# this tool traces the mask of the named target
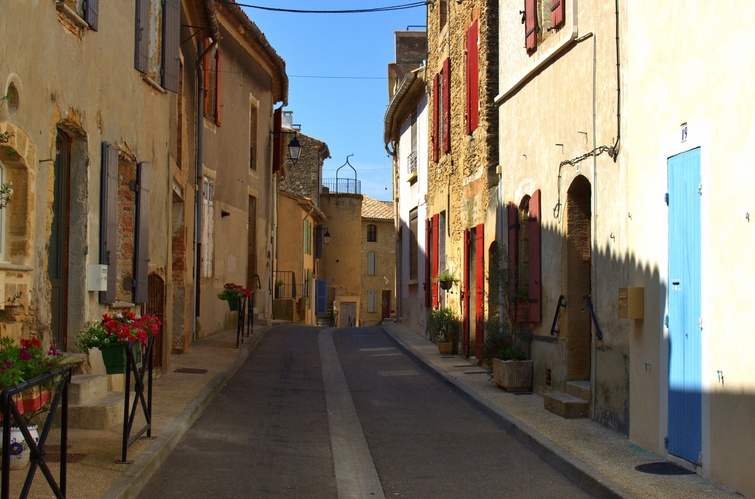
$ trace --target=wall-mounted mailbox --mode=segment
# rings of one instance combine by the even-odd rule
[[[627,287],[625,288],[619,288],[619,301],[618,306],[619,314],[619,318],[638,319],[644,319],[644,287]]]
[[[107,287],[108,265],[93,264],[88,266],[87,281],[87,291],[107,291]]]

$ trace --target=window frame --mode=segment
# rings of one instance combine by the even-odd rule
[[[377,239],[378,229],[376,224],[368,224],[367,227],[367,242],[377,242]]]

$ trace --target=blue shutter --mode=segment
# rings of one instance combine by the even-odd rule
[[[146,303],[148,294],[148,273],[149,251],[149,212],[150,198],[149,194],[150,174],[150,162],[140,162],[137,166],[137,192],[135,254],[134,269],[134,303]]]
[[[180,67],[179,50],[180,42],[180,0],[165,0],[163,11],[163,29],[162,52],[162,78],[161,85],[167,90],[174,92],[178,92]]]
[[[321,316],[327,315],[327,281],[322,279],[317,279],[315,292],[316,296],[316,309],[315,311],[316,315]]]
[[[106,142],[102,142],[101,149],[101,157],[102,167],[101,171],[100,244],[100,263],[108,265],[107,280],[107,290],[99,293],[99,303],[112,303],[116,300],[117,269],[117,204],[118,182],[118,153],[114,146]]]
[[[97,31],[98,29],[98,0],[86,0],[85,4],[84,13],[84,18],[87,23],[92,30]]]

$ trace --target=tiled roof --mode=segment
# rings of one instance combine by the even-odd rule
[[[377,219],[394,220],[394,201],[380,201],[363,194],[361,217],[369,219]]]

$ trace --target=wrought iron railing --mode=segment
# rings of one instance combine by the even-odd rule
[[[408,177],[416,176],[417,172],[417,151],[412,151],[407,158],[407,168],[406,172]]]
[[[323,179],[323,188],[327,189],[331,193],[361,194],[361,181],[354,179],[339,178],[335,179]]]

